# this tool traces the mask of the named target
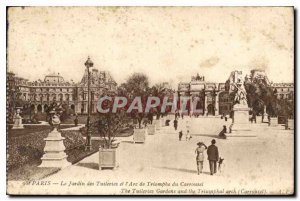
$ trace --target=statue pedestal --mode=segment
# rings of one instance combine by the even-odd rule
[[[49,133],[48,137],[44,139],[46,143],[44,150],[45,153],[41,159],[43,163],[38,167],[56,167],[61,168],[61,169],[70,165],[71,165],[71,163],[67,161],[67,156],[65,152],[65,147],[63,143],[63,141],[65,138],[61,136],[61,133],[57,131],[57,127],[56,129],[55,127],[53,131]]]
[[[262,123],[268,123],[269,122],[268,117],[268,115],[266,111],[266,106],[264,106],[264,112],[262,116]]]
[[[148,135],[154,135],[156,130],[156,128],[155,124],[151,124],[153,125],[149,124],[148,127]]]
[[[160,130],[162,125],[161,120],[162,119],[157,119],[159,120],[154,120],[154,125],[156,126],[156,130]]]
[[[256,137],[256,135],[248,131],[251,131],[250,127],[249,118],[249,111],[250,109],[245,105],[240,105],[238,104],[233,107],[234,116],[233,114],[233,122],[229,128],[230,132],[229,134],[226,134],[227,138],[234,137]]]
[[[262,123],[268,123],[269,122],[268,118],[268,114],[266,113],[265,112],[262,116]]]
[[[22,117],[20,115],[16,115],[14,118],[14,124],[12,128],[13,129],[24,129],[24,125],[22,123]]]

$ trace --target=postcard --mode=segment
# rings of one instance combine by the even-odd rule
[[[295,117],[294,68],[294,7],[288,7],[46,7],[25,7],[7,7],[7,194],[12,195],[294,195],[295,161],[294,121]]]

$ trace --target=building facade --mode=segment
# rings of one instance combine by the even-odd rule
[[[271,87],[274,92],[274,95],[276,95],[277,99],[285,99],[289,101],[294,100],[294,83],[274,83],[270,82],[264,70],[255,69],[250,71],[250,75],[243,75],[243,71],[232,71],[228,79],[225,83],[206,82],[205,77],[198,74],[196,76],[192,76],[190,82],[180,82],[178,85],[178,92],[177,90],[179,96],[186,96],[190,97],[190,103],[195,99],[199,99],[196,108],[196,109],[200,111],[198,115],[215,115],[230,114],[234,103],[234,87],[228,83],[235,83],[241,81],[260,82],[269,87]],[[190,107],[188,104],[188,108]]]
[[[190,82],[183,82],[179,83],[178,88],[178,96],[186,96],[190,97],[190,102],[197,100],[196,110],[200,112],[194,115],[213,115],[213,116],[221,114],[229,114],[232,108],[232,102],[231,98],[228,93],[225,89],[225,83],[220,83],[206,82],[204,76],[197,75],[192,77]]]
[[[272,83],[272,88],[274,88],[276,96],[277,96],[277,99],[281,99],[294,100],[294,84],[292,83]]]
[[[90,94],[91,102],[90,100],[91,105],[90,107],[91,113],[96,113],[97,109],[97,103],[98,99],[102,94],[113,93],[117,90],[117,84],[112,77],[108,71],[98,71],[98,69],[93,69],[90,73],[90,88],[91,92]],[[82,113],[80,114],[87,113],[88,111],[88,72],[86,69],[82,79],[81,78],[81,82],[76,85],[77,89],[76,91],[77,95],[76,108],[77,113]]]
[[[8,105],[9,109],[18,107],[25,109],[29,106],[34,112],[46,112],[51,103],[55,102],[60,104],[74,113],[83,114],[87,114],[87,71],[85,71],[83,77],[79,83],[65,81],[63,77],[59,73],[55,74],[45,75],[44,80],[40,80],[31,82],[26,79],[15,76],[15,74],[11,72],[7,72],[7,91]],[[99,96],[106,92],[112,92],[116,90],[117,84],[113,79],[109,72],[105,71],[98,71],[97,69],[93,69],[91,73],[91,112],[96,114],[96,104]]]

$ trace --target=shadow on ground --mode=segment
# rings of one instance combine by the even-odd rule
[[[169,170],[178,171],[186,173],[190,173],[197,174],[197,171],[195,170],[193,170],[181,168],[166,167],[154,167],[156,168]]]
[[[78,166],[87,168],[92,169],[99,170],[99,166],[98,163],[79,163],[75,165]]]
[[[135,143],[131,140],[122,140],[122,143],[126,143],[133,144]]]

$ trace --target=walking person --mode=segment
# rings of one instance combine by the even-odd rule
[[[202,173],[203,168],[204,156],[204,152],[207,148],[207,146],[202,142],[198,142],[197,144],[198,146],[195,151],[196,155],[197,153],[196,158],[197,168],[198,176],[201,172]]]
[[[179,133],[179,141],[181,141],[183,134],[183,132],[181,130]]]
[[[215,174],[217,171],[217,162],[219,158],[219,154],[217,146],[215,146],[216,140],[214,139],[211,141],[211,145],[208,147],[207,152],[209,162],[210,172],[211,175]]]
[[[174,123],[175,132],[177,130],[178,124],[178,120],[176,118],[173,123]]]
[[[149,124],[151,124],[152,126],[153,120],[153,115],[151,111],[148,115],[148,120]]]
[[[75,126],[78,126],[78,116],[76,114],[74,121]]]

